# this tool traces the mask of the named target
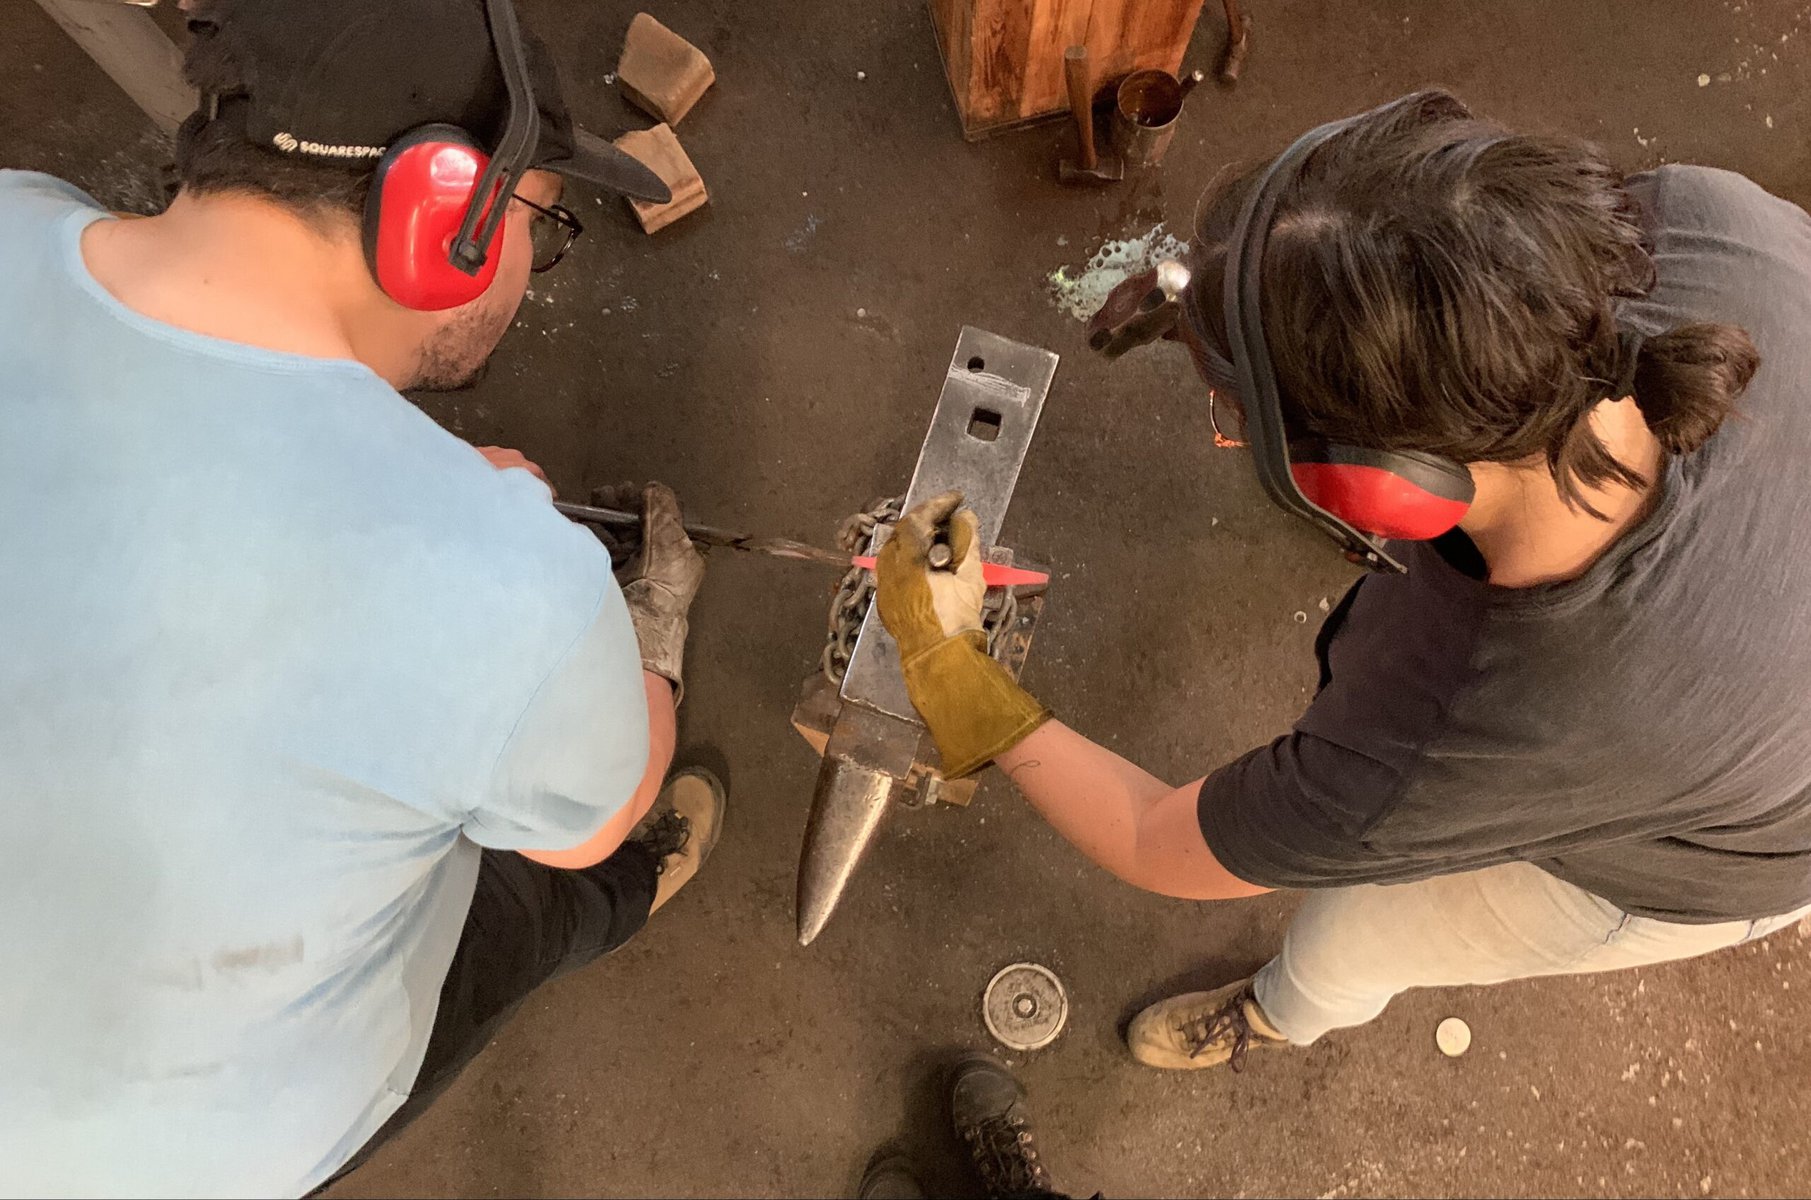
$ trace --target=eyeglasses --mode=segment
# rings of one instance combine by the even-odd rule
[[[543,206],[516,194],[513,198],[536,213],[530,225],[533,254],[531,271],[540,274],[551,269],[561,261],[579,234],[583,233],[583,226],[570,210],[559,204]]]

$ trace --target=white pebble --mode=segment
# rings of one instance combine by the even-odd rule
[[[856,316],[859,318],[865,318],[867,315],[867,310],[863,307],[859,307],[856,311]]]
[[[1436,1030],[1436,1043],[1441,1052],[1447,1056],[1455,1058],[1461,1056],[1469,1049],[1472,1039],[1472,1033],[1467,1023],[1458,1017],[1449,1017],[1440,1022]]]
[[[857,70],[855,76],[858,81],[864,81],[867,77],[867,73],[863,70]]]
[[[1711,77],[1707,74],[1702,73],[1697,76],[1697,84],[1700,88],[1707,87],[1711,81]]]

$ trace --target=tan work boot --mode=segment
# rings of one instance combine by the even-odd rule
[[[632,831],[629,839],[645,845],[657,858],[659,877],[650,912],[657,911],[686,883],[693,878],[716,844],[721,830],[726,804],[726,790],[714,774],[701,767],[690,767],[671,776],[641,822]]]
[[[1267,1021],[1252,992],[1249,977],[1212,991],[1183,994],[1156,1003],[1143,1010],[1132,1022],[1127,1032],[1127,1044],[1134,1058],[1145,1065],[1171,1070],[1194,1070],[1230,1063],[1235,1072],[1243,1069],[1245,1056],[1251,1046],[1287,1045],[1287,1040]]]

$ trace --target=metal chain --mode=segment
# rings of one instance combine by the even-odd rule
[[[851,568],[840,581],[829,611],[827,640],[820,659],[823,673],[833,686],[841,687],[855,644],[876,590],[875,573],[862,568]],[[878,525],[897,523],[903,511],[903,497],[878,500],[867,509],[851,515],[840,524],[836,536],[838,546],[852,555],[871,554],[874,531]],[[1017,602],[1013,588],[993,588],[988,591],[981,619],[991,655],[1000,656],[1006,633],[1017,623]]]
[[[875,590],[875,573],[865,569],[852,567],[840,581],[829,611],[828,634],[821,658],[821,667],[827,679],[838,688],[844,679],[857,637],[872,601]],[[840,523],[836,536],[837,546],[853,555],[868,553],[876,525],[896,522],[902,514],[903,497],[878,500],[866,510],[853,514]]]

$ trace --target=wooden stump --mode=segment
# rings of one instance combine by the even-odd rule
[[[1062,58],[1069,45],[1087,46],[1098,93],[1136,69],[1156,68],[1177,74],[1204,0],[929,0],[941,56],[966,137],[971,140],[1004,129],[1068,112]]]

